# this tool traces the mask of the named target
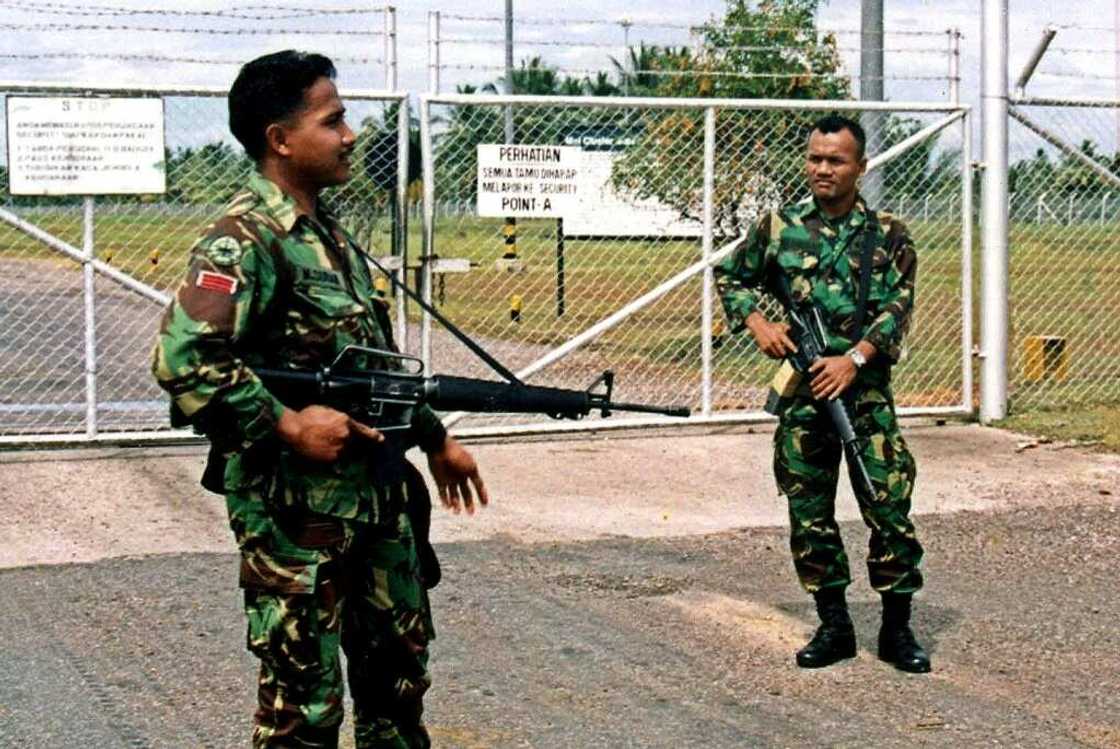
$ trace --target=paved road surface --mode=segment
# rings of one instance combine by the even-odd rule
[[[475,519],[440,514],[434,525],[446,576],[434,595],[440,637],[435,644],[428,721],[438,747],[1115,747],[1120,746],[1120,646],[1116,561],[1120,556],[1120,459],[1064,446],[1029,446],[1021,436],[970,426],[915,425],[907,433],[919,461],[918,525],[927,549],[928,587],[916,605],[916,630],[932,651],[935,671],[926,677],[901,674],[873,658],[878,606],[862,568],[866,537],[848,494],[841,497],[843,530],[858,578],[851,595],[862,650],[855,660],[814,673],[797,670],[791,656],[813,629],[812,607],[795,583],[786,548],[784,512],[768,474],[770,435],[764,430],[473,445],[492,487],[496,503]],[[0,585],[5,592],[0,643],[0,747],[245,747],[252,702],[253,661],[245,652],[233,553],[220,500],[196,488],[199,448],[0,453]]]

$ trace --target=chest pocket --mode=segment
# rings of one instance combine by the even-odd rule
[[[302,278],[296,280],[293,287],[293,304],[288,312],[287,324],[289,335],[307,345],[325,348],[324,354],[329,354],[347,344],[362,342],[365,338],[364,321],[368,311],[359,303],[340,285],[314,278]]]

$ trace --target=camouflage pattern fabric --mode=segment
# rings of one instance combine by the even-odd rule
[[[339,224],[324,210],[315,218],[302,214],[293,200],[260,174],[252,174],[247,187],[234,197],[223,215],[192,248],[186,278],[164,316],[153,356],[152,370],[160,385],[172,395],[173,408],[227,446],[226,488],[245,488],[265,481],[273,466],[271,440],[284,405],[253,373],[253,368],[317,368],[330,363],[348,345],[393,349],[386,301],[375,293],[368,268]],[[281,500],[288,505],[342,518],[377,522],[384,499],[383,477],[370,471],[378,466],[365,455],[350,454],[328,467],[294,460],[282,464],[287,476]],[[446,433],[436,415],[425,406],[411,413],[412,439],[423,447],[439,446]],[[356,367],[395,366],[358,357],[353,363]],[[262,452],[269,460],[253,460]],[[288,402],[294,408],[308,404]]]
[[[224,454],[223,484],[231,526],[241,551],[249,649],[262,660],[255,746],[335,746],[343,708],[338,646],[347,651],[359,747],[420,747],[429,745],[420,720],[428,643],[434,636],[411,523],[405,512],[411,504],[403,452],[412,443],[431,450],[443,443],[446,433],[436,415],[426,406],[401,415],[412,425],[405,440],[347,450],[331,465],[306,460],[282,446],[273,431],[284,407],[301,408],[297,395],[269,392],[253,372],[254,367],[317,368],[331,363],[347,344],[394,350],[386,301],[375,293],[369,270],[347,234],[325,209],[313,217],[301,213],[294,201],[264,177],[256,173],[192,249],[186,275],[162,321],[151,367],[157,380],[172,396],[173,416],[197,426]],[[394,366],[362,357],[352,363],[357,367]]]
[[[408,516],[401,512],[391,532],[368,524],[315,516],[290,525],[264,510],[267,498],[253,491],[231,493],[227,499],[231,522],[243,552],[240,576],[248,622],[247,647],[261,662],[253,737],[253,747],[336,747],[343,715],[343,686],[338,647],[347,655],[349,689],[353,700],[356,746],[360,748],[415,749],[431,745],[422,721],[423,696],[431,682],[427,670],[428,644],[435,636],[426,590],[421,582],[416,546]]]
[[[856,490],[861,513],[871,532],[869,564],[872,585],[879,591],[912,592],[921,587],[921,548],[908,515],[916,467],[898,427],[890,385],[891,365],[899,361],[914,299],[916,255],[906,227],[888,213],[876,213],[866,320],[857,336],[855,324],[862,247],[868,208],[860,197],[844,219],[831,220],[810,199],[765,216],[735,253],[714,271],[730,330],[743,331],[748,315],[759,309],[776,273],[785,274],[795,303],[808,298],[821,310],[827,330],[828,355],[843,355],[859,338],[874,344],[879,354],[861,369],[845,396],[853,413],[853,422],[877,496],[871,498]],[[779,491],[787,496],[791,521],[791,547],[800,581],[807,591],[846,586],[851,580],[847,559],[833,514],[842,446],[826,413],[812,400],[807,378],[794,396],[781,402],[775,441],[774,469]]]
[[[835,520],[835,499],[842,447],[827,413],[812,398],[797,398],[781,415],[774,437],[774,471],[779,489],[788,499],[793,560],[801,584],[810,594],[826,587],[845,587],[851,580],[848,561]],[[860,481],[851,480],[863,520],[871,531],[867,561],[871,586],[880,592],[912,593],[923,586],[919,567],[923,553],[909,516],[916,466],[898,427],[889,388],[867,387],[852,393],[853,426],[860,440],[862,457],[876,494],[868,497]]]

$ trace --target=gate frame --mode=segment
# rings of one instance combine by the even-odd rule
[[[556,422],[464,428],[456,433],[466,437],[486,437],[519,434],[539,434],[707,424],[746,424],[772,421],[774,417],[759,410],[716,414],[711,413],[711,340],[714,284],[712,266],[735,249],[736,240],[713,252],[712,186],[714,181],[715,117],[719,110],[865,111],[943,113],[947,116],[869,160],[868,171],[888,162],[959,120],[961,133],[961,295],[962,299],[961,362],[961,403],[952,406],[899,408],[899,416],[973,416],[972,323],[973,187],[970,106],[958,103],[848,101],[844,100],[702,99],[653,97],[599,97],[428,93],[419,97],[423,198],[423,222],[421,262],[421,294],[426,303],[431,303],[434,239],[435,172],[431,116],[431,105],[526,106],[537,105],[582,108],[607,108],[704,109],[705,117],[703,234],[700,260],[653,290],[632,301],[515,374],[523,379],[556,361],[695,275],[703,274],[701,322],[701,413],[686,420],[669,417],[634,417],[584,422]],[[420,356],[428,373],[431,369],[431,317],[426,311],[422,314]],[[459,412],[444,418],[449,427],[466,415]]]
[[[77,432],[26,434],[0,434],[0,448],[24,445],[37,446],[113,443],[171,443],[199,439],[199,435],[187,430],[162,429],[100,432],[97,423],[97,368],[94,276],[99,274],[128,290],[163,307],[170,303],[173,295],[151,286],[96,258],[94,227],[96,196],[85,196],[83,202],[83,244],[79,248],[53,235],[5,208],[0,207],[0,221],[18,230],[47,247],[80,264],[83,277],[83,301],[85,334],[86,422],[84,435]],[[392,103],[399,103],[397,120],[398,148],[396,222],[400,255],[387,259],[399,282],[404,282],[407,275],[407,205],[408,145],[410,105],[408,92],[371,89],[345,89],[339,91],[340,99]],[[0,92],[5,97],[16,95],[50,95],[80,97],[140,96],[215,98],[228,96],[229,88],[209,86],[172,86],[168,87],[107,85],[91,86],[52,82],[0,81]],[[407,302],[403,294],[397,294],[398,339],[403,347],[407,339]]]

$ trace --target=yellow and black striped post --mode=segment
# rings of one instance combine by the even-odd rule
[[[506,260],[515,260],[518,258],[517,243],[517,229],[515,217],[506,217],[503,226],[502,231],[504,238],[504,252],[502,258]]]

